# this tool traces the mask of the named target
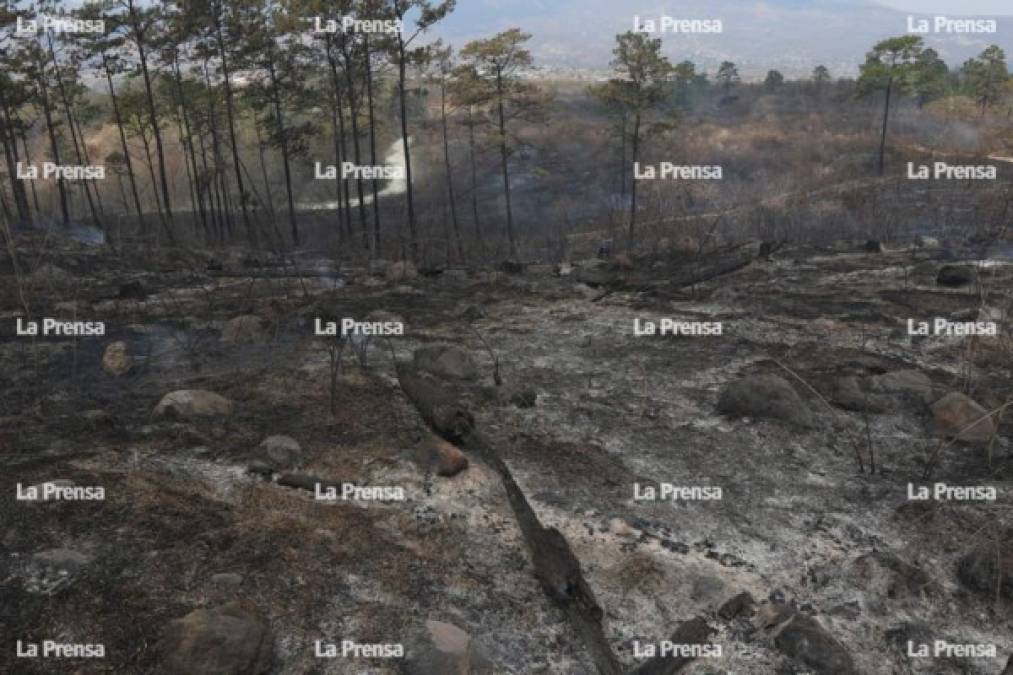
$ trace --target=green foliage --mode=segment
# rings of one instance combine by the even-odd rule
[[[983,112],[1001,99],[1010,79],[1005,53],[998,45],[991,45],[982,52],[978,57],[968,60],[963,66],[960,73],[962,88],[966,94],[975,100]]]

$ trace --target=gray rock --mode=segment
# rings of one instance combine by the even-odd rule
[[[462,380],[475,380],[479,374],[478,367],[469,353],[455,346],[447,345],[428,345],[419,348],[414,353],[414,363],[419,369],[441,377]]]
[[[165,395],[152,413],[157,417],[180,417],[184,418],[222,416],[228,416],[234,411],[232,402],[218,394],[204,390],[178,390]]]
[[[260,317],[253,315],[241,315],[226,322],[222,330],[221,341],[227,343],[252,343],[264,341],[266,337],[266,331],[264,322]]]
[[[994,598],[998,590],[1004,598],[1013,599],[1013,528],[1006,531],[998,545],[993,541],[986,541],[964,555],[958,563],[957,577],[968,588],[983,593],[986,597]]]
[[[211,583],[218,585],[231,586],[238,586],[242,584],[243,580],[243,576],[236,573],[218,573],[211,576]]]
[[[813,427],[813,415],[809,408],[790,384],[781,377],[774,375],[757,375],[746,377],[728,384],[720,396],[718,403],[718,412],[735,417],[755,417],[776,419],[800,427]]]
[[[300,444],[293,438],[283,435],[273,435],[263,440],[258,449],[257,459],[273,469],[284,469],[291,468],[301,463],[302,459],[302,450]]]
[[[163,631],[159,649],[162,656],[161,671],[170,675],[262,675],[270,670],[273,654],[274,638],[270,628],[260,616],[235,602],[216,609],[196,609],[184,617],[170,622]]]
[[[958,440],[968,442],[989,442],[996,430],[996,425],[992,418],[987,416],[988,411],[973,400],[959,392],[951,392],[931,405],[931,409],[937,429],[947,435],[955,435]]]
[[[835,638],[814,618],[782,605],[774,608],[777,613],[773,620],[776,627],[774,634],[774,643],[777,648],[790,657],[806,665],[820,675],[859,675],[850,655],[844,646]]]
[[[977,280],[977,270],[974,266],[968,265],[945,265],[939,270],[936,280],[938,285],[950,287],[958,287],[968,285]]]
[[[104,371],[113,376],[118,377],[126,374],[131,370],[133,363],[128,351],[127,344],[121,340],[108,345],[104,352],[101,364]]]
[[[32,558],[33,562],[40,566],[72,574],[86,567],[92,560],[91,556],[69,548],[57,548],[35,553]]]
[[[452,624],[438,621],[427,621],[425,625],[425,634],[418,641],[418,647],[409,652],[415,655],[410,657],[405,664],[407,675],[492,675],[496,672],[493,665],[468,633]]]

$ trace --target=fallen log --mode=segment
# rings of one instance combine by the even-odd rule
[[[491,443],[476,429],[473,416],[459,404],[451,393],[435,383],[420,376],[412,365],[398,362],[396,369],[401,388],[429,426],[442,437],[479,456],[499,474],[512,509],[531,557],[536,577],[545,592],[565,613],[591,655],[598,672],[604,675],[619,675],[623,669],[608,643],[601,623],[604,613],[584,577],[579,562],[562,533],[556,529],[543,526],[507,467]]]

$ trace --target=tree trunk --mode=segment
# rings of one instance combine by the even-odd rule
[[[144,83],[151,125],[153,130],[159,166],[162,196],[168,221],[166,228],[170,244],[174,241],[171,229],[173,219],[163,145],[154,103],[154,98],[144,45],[144,40],[140,31],[134,7],[133,0],[130,0],[129,7],[130,18],[132,26]]]
[[[475,124],[474,115],[472,106],[468,106],[468,113],[469,145],[469,151],[471,175],[471,197],[475,234],[480,250],[484,256],[485,247],[481,231],[478,203],[478,194],[477,171],[475,147]]]
[[[441,80],[441,116],[445,167],[451,218],[456,243],[458,260],[463,262],[464,258],[463,245],[457,216],[456,205],[449,149],[448,126],[446,96],[446,80],[444,76]]]
[[[368,118],[370,130],[370,150],[371,164],[376,166],[376,149],[375,120],[373,99],[371,57],[368,33],[364,33],[364,52]],[[381,223],[379,205],[378,181],[374,178],[371,182],[373,201],[374,227],[373,225],[374,249],[377,256],[381,256]]]
[[[231,150],[244,227],[252,247],[256,248],[259,242],[257,233],[253,226],[248,213],[248,200],[243,181],[235,123],[234,103],[226,52],[221,26],[221,18],[217,8],[214,19],[219,54],[221,61],[225,94],[226,112]]]
[[[282,155],[285,180],[289,223],[294,246],[298,246],[300,242],[295,210],[291,174],[287,132],[285,125],[278,87],[277,75],[274,62],[273,49],[269,48],[267,62],[271,85],[271,96],[274,109]]]
[[[888,80],[886,91],[883,119],[879,149],[878,164],[878,172],[880,176],[884,175],[885,167],[885,147],[892,89],[893,79],[892,74]]]
[[[511,197],[508,167],[508,156],[507,139],[505,126],[504,99],[502,76],[501,71],[497,71],[496,83],[497,87],[497,101],[500,141],[500,152],[506,205],[507,225],[507,231],[509,242],[510,258],[515,257],[517,252],[513,224]]]
[[[61,162],[55,130],[45,77],[44,63],[39,61],[39,77],[37,81],[52,154],[54,163],[60,166]],[[58,178],[57,184],[58,188],[62,219],[64,226],[69,225],[70,217],[66,188],[62,174]]]
[[[627,241],[627,254],[632,253],[635,241],[635,230],[637,214],[637,179],[635,173],[631,182],[631,196],[630,219]],[[635,114],[632,142],[632,162],[635,170],[636,164],[639,158],[639,139],[641,120],[639,109]]]
[[[361,166],[361,156],[357,115],[357,105],[352,74],[352,58],[348,51],[346,38],[342,38],[341,48],[345,63],[345,71],[346,87],[348,92],[353,141],[354,160],[357,167]],[[364,197],[363,182],[357,173],[356,178],[356,184],[363,248],[370,250],[370,256],[372,259],[372,241],[369,235]]]
[[[130,154],[123,122],[106,53],[102,53],[102,60],[110,95],[111,106],[113,111],[125,164],[127,171],[138,222],[138,234],[142,233],[144,229],[144,219],[136,179]]]
[[[399,73],[398,86],[403,150],[405,163],[405,172],[408,219],[411,253],[411,259],[418,262],[419,248],[417,229],[416,225],[411,163],[408,133],[406,95],[406,50],[402,35],[398,32],[398,61]]]

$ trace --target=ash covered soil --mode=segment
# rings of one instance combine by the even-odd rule
[[[943,251],[784,250],[695,287],[667,283],[690,263],[676,258],[626,265],[530,266],[522,272],[454,269],[426,276],[400,265],[338,270],[325,260],[276,261],[159,254],[138,267],[100,249],[24,242],[22,285],[4,268],[0,341],[0,634],[0,671],[26,673],[593,673],[596,669],[579,634],[542,590],[497,471],[436,439],[400,388],[392,359],[411,361],[459,394],[512,473],[541,522],[566,536],[602,609],[604,635],[626,669],[641,663],[642,646],[666,640],[683,621],[703,616],[722,656],[696,659],[680,673],[1002,673],[1013,648],[1013,459],[1010,448],[1013,353],[1008,315],[1013,299],[1013,265],[1003,260],[945,261]],[[406,336],[349,343],[314,334],[316,319],[403,321]],[[14,329],[27,304],[32,317],[105,322],[106,335],[71,338],[17,336]],[[400,487],[402,501],[320,501],[306,484]],[[45,642],[103,645],[102,658],[19,658],[14,645]],[[909,335],[907,322],[995,322],[996,336]],[[102,487],[105,499],[26,501],[22,488],[52,481],[65,488]],[[668,320],[722,323],[721,335],[635,335],[635,327]],[[404,646],[403,657],[318,656],[319,648],[344,642]],[[994,655],[911,658],[908,647],[939,642],[994,647]],[[720,499],[647,499],[667,488],[720,488]],[[970,499],[936,499],[936,485],[988,488]],[[938,282],[946,264],[972,275],[968,283]],[[925,486],[931,499],[910,498]],[[495,355],[503,384],[493,381]]]

